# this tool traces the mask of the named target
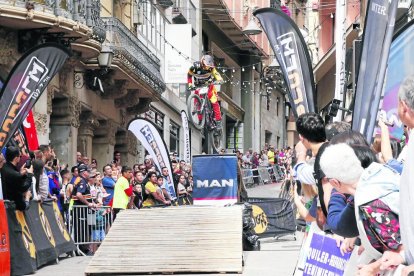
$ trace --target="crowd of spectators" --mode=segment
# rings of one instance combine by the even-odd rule
[[[336,122],[326,125],[318,114],[312,113],[302,114],[297,120],[296,125],[300,140],[295,147],[296,163],[292,169],[297,184],[293,186],[294,201],[301,216],[308,222],[315,221],[321,230],[331,234],[340,244],[340,248],[343,253],[352,251],[355,246],[359,246],[358,266],[348,269],[355,269],[352,275],[380,275],[380,273],[393,273],[397,268],[403,271],[397,275],[411,275],[414,270],[414,216],[412,211],[414,207],[414,131],[409,132],[414,128],[414,76],[410,76],[401,84],[398,96],[398,115],[404,125],[404,135],[398,140],[390,136],[389,130],[382,117],[378,119],[379,134],[374,136],[371,144],[358,132],[350,130],[350,125],[343,122]],[[302,188],[298,192],[299,182]],[[403,263],[405,268],[398,268]]]

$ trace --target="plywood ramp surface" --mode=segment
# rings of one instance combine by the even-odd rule
[[[180,206],[175,207],[133,210],[126,210],[119,213],[104,241],[89,264],[85,271],[85,275],[105,275],[171,273],[175,274],[188,273],[242,273],[242,206],[221,207],[199,206]]]

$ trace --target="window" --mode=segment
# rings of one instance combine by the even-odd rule
[[[160,136],[163,137],[164,127],[164,114],[153,108],[149,109],[144,115],[144,118],[150,121],[155,124],[155,126],[159,132]]]
[[[170,121],[170,152],[176,152],[178,155],[179,153],[179,132],[180,126],[172,121]]]
[[[279,97],[277,97],[276,100],[276,114],[279,118],[280,114],[279,113],[280,111],[280,107],[279,109],[280,103]]]

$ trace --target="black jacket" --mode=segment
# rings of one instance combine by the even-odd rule
[[[21,175],[15,166],[11,162],[6,162],[1,170],[1,176],[3,192],[4,199],[7,200],[14,201],[16,205],[16,210],[25,210],[26,206],[23,195],[32,185],[32,174]]]

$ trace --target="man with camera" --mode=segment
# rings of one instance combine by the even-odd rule
[[[20,161],[21,155],[20,151],[17,147],[11,146],[6,149],[5,158],[6,162],[1,170],[1,176],[3,192],[3,196],[5,200],[15,201],[16,209],[23,211],[27,209],[29,205],[29,201],[32,195],[29,189],[31,188],[32,182],[33,168],[31,164],[30,159],[19,170],[17,166]]]

